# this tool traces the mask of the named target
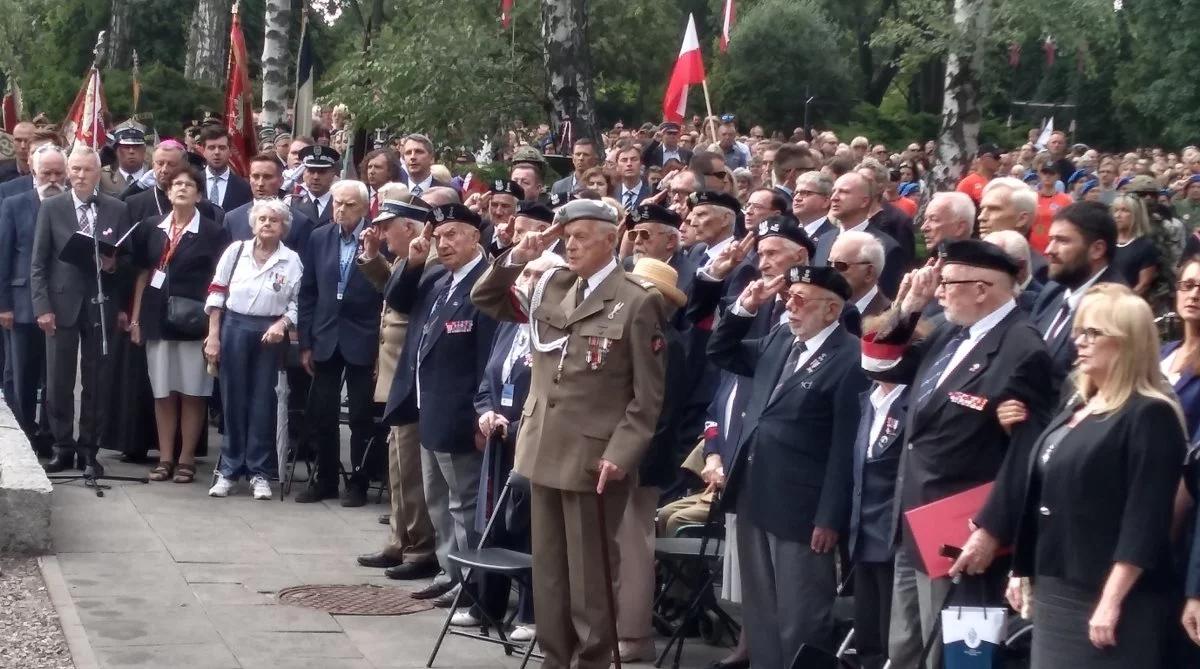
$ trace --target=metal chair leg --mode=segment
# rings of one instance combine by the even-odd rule
[[[432,667],[433,663],[449,629],[451,620],[458,607],[464,589],[460,587],[454,598],[436,642],[433,648],[430,656],[425,665],[427,669]]]

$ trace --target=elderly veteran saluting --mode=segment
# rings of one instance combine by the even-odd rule
[[[611,586],[604,575],[604,550],[614,551],[613,536],[628,500],[632,477],[651,440],[662,405],[666,362],[663,328],[669,308],[651,282],[630,277],[612,257],[618,236],[616,211],[602,202],[578,199],[558,209],[555,226],[540,234],[527,234],[513,250],[497,259],[475,286],[471,298],[484,311],[503,321],[531,320],[532,370],[531,388],[523,410],[514,470],[530,479],[534,588],[539,637],[548,669],[575,666],[584,669],[608,667],[614,638],[604,593]],[[562,234],[568,268],[545,272],[526,306],[512,289],[524,264],[539,256]]]

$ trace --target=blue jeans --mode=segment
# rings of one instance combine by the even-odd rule
[[[283,343],[268,345],[261,341],[265,332],[279,318],[268,316],[248,316],[226,310],[222,320],[220,343],[220,382],[225,428],[219,470],[222,475],[231,480],[259,475],[269,479],[276,478],[277,462],[276,448],[277,396],[276,391]]]

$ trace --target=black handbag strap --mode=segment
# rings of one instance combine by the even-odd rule
[[[242,240],[239,244],[237,253],[235,256],[235,260],[228,273],[225,285],[227,290],[232,282],[232,278],[238,266],[242,254],[244,250],[245,240]]]

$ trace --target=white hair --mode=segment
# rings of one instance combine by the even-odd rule
[[[338,192],[352,189],[354,193],[363,204],[366,204],[369,198],[369,191],[367,186],[363,182],[355,180],[339,180],[333,184],[330,190],[335,196]]]
[[[30,161],[32,171],[36,176],[39,172],[41,159],[51,154],[54,154],[62,158],[65,164],[67,158],[63,150],[59,147],[53,144],[44,144],[33,151]]]
[[[1014,230],[1002,230],[989,233],[983,237],[983,241],[993,244],[1002,249],[1008,257],[1024,269],[1027,276],[1031,270],[1031,251],[1027,240],[1022,234]],[[1014,293],[1019,293],[1023,288],[1018,284],[1014,284]]]
[[[842,245],[853,244],[857,249],[857,262],[868,262],[876,271],[877,276],[883,270],[885,261],[885,253],[882,243],[873,235],[864,231],[849,230],[841,233],[835,240],[834,245]]]
[[[971,232],[975,219],[975,204],[968,194],[957,191],[945,191],[936,193],[932,196],[931,203],[944,202],[955,221],[967,223],[967,234]]]
[[[388,182],[378,188],[377,193],[381,200],[398,200],[410,193],[408,186],[400,182]]]
[[[266,213],[277,217],[281,220],[285,232],[290,228],[292,217],[292,213],[290,207],[281,200],[277,198],[270,198],[254,201],[248,213],[248,220],[253,230],[255,218],[262,213]]]
[[[992,190],[1002,188],[1009,190],[1009,201],[1018,212],[1027,213],[1032,217],[1036,214],[1037,204],[1037,193],[1025,182],[1014,177],[1002,177],[991,180],[981,192],[985,195]]]
[[[73,159],[77,156],[87,158],[85,157],[90,157],[98,169],[101,165],[101,161],[99,153],[94,149],[84,144],[76,144],[72,150],[69,159]]]

